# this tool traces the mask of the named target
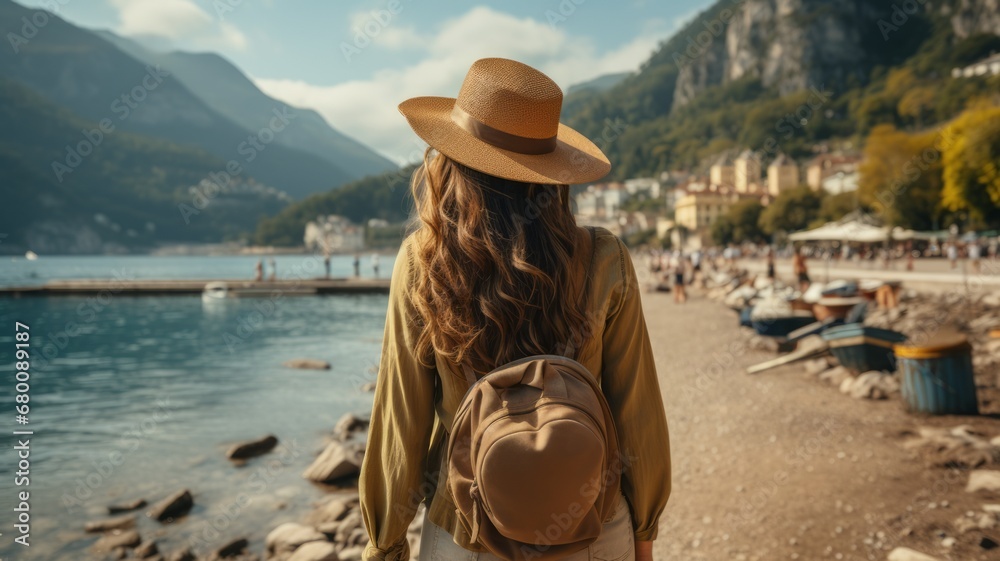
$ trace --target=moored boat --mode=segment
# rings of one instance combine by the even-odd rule
[[[874,370],[892,372],[896,370],[896,361],[892,346],[908,340],[904,334],[894,331],[867,326],[860,323],[851,323],[826,329],[821,335],[828,344],[831,352],[841,365],[855,373],[861,373]]]

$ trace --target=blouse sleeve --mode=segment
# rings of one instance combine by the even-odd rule
[[[650,342],[640,300],[640,291],[631,258],[618,241],[620,261],[615,265],[620,269],[623,280],[619,297],[613,296],[603,336],[602,388],[607,398],[616,424],[622,455],[622,490],[632,510],[635,539],[642,541],[654,540],[657,536],[659,518],[667,502],[671,489],[671,468],[667,424]]]
[[[370,541],[363,554],[363,560],[405,561],[410,558],[406,532],[424,495],[421,491],[434,419],[434,386],[435,370],[422,365],[414,351],[419,332],[418,314],[408,295],[411,265],[409,259],[408,244],[405,240],[395,262],[390,287],[389,303],[367,446],[359,482],[360,505]]]

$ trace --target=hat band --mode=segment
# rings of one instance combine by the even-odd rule
[[[553,152],[557,145],[557,136],[539,139],[520,136],[496,129],[482,122],[455,104],[451,113],[451,118],[454,123],[475,137],[491,145],[501,149],[528,155],[539,155]]]

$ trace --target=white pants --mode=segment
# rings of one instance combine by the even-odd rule
[[[587,548],[564,558],[564,561],[634,561],[635,557],[632,521],[628,505],[624,496],[620,496],[618,505],[612,519],[605,524],[598,539]],[[425,516],[421,533],[419,561],[503,561],[492,554],[469,551],[454,543],[453,538],[449,533],[432,522]]]

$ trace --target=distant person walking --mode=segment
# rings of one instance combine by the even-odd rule
[[[767,277],[772,283],[776,279],[775,260],[775,253],[773,249],[769,245],[766,250],[767,268]]]
[[[981,257],[981,248],[977,240],[970,244],[968,255],[972,265],[973,272],[977,274],[981,273],[981,265],[980,261]]]
[[[380,268],[379,260],[379,256],[377,253],[373,253],[371,257],[371,262],[375,279],[379,278],[379,266]]]
[[[263,259],[259,259],[256,265],[255,270],[255,281],[259,282],[263,280],[264,273],[263,266]]]
[[[958,251],[958,247],[957,243],[953,242],[948,244],[946,251],[948,260],[949,260],[951,269],[957,269]]]
[[[811,281],[808,272],[808,267],[806,262],[805,251],[804,247],[799,247],[795,252],[793,260],[793,269],[798,281],[800,290],[804,292],[809,288]]]
[[[331,275],[331,257],[329,252],[325,252],[324,256],[325,278],[329,279]]]
[[[271,270],[270,281],[275,281],[277,277],[277,272],[276,261],[272,256],[269,261],[270,266]]]
[[[355,253],[353,263],[354,277],[360,277],[360,270],[361,260],[359,255]]]
[[[685,284],[686,270],[686,259],[683,253],[678,253],[675,258],[674,277],[674,303],[686,303],[686,288]]]

